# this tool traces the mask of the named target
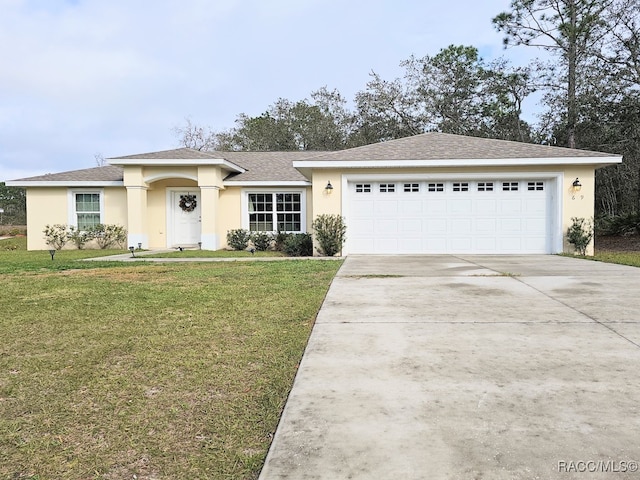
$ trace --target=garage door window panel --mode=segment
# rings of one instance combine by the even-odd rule
[[[494,186],[493,182],[478,182],[477,187],[477,191],[480,192],[492,192],[494,188]]]
[[[469,183],[467,182],[454,182],[453,185],[453,191],[456,192],[464,192],[469,191]]]

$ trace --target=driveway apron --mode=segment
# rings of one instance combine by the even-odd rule
[[[547,479],[640,478],[640,375],[640,269],[558,256],[349,256],[336,276],[320,311],[260,478],[265,479]]]

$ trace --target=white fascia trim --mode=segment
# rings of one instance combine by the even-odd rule
[[[119,159],[121,160],[111,159],[109,163],[112,165],[124,166],[131,165],[154,166],[215,166],[217,165],[226,167],[229,170],[240,173],[247,171],[243,168],[224,159],[210,158],[212,159]]]
[[[25,187],[67,187],[80,188],[103,187],[120,187],[124,186],[124,181],[7,181],[6,186]]]
[[[236,181],[238,182],[231,181],[226,182],[222,182],[224,186],[254,187],[271,187],[275,188],[284,187],[305,187],[312,186],[312,183],[309,181]]]
[[[496,159],[452,159],[430,160],[378,160],[344,161],[337,160],[331,161],[293,161],[293,168],[329,168],[333,169],[346,168],[396,168],[425,167],[468,167],[507,166],[559,165],[602,164],[622,163],[622,156],[612,156],[610,157],[570,157],[548,158],[518,158]]]

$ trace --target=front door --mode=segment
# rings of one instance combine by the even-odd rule
[[[169,198],[170,204],[168,209],[169,213],[169,227],[168,246],[173,248],[189,246],[195,246],[200,242],[201,232],[200,199],[199,193],[193,191],[179,190],[175,190],[170,193]]]

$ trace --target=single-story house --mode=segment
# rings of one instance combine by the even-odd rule
[[[605,153],[439,133],[428,133],[334,152],[206,152],[185,148],[112,158],[106,166],[7,181],[7,185],[27,188],[28,249],[48,249],[42,231],[47,224],[69,224],[80,228],[97,223],[124,225],[128,231],[128,245],[150,249],[197,247],[210,250],[225,248],[228,230],[310,232],[313,219],[320,214],[341,214],[347,222],[347,241],[342,254],[551,254],[571,250],[565,239],[572,217],[593,218],[594,211],[595,169],[622,161],[622,157]]]

